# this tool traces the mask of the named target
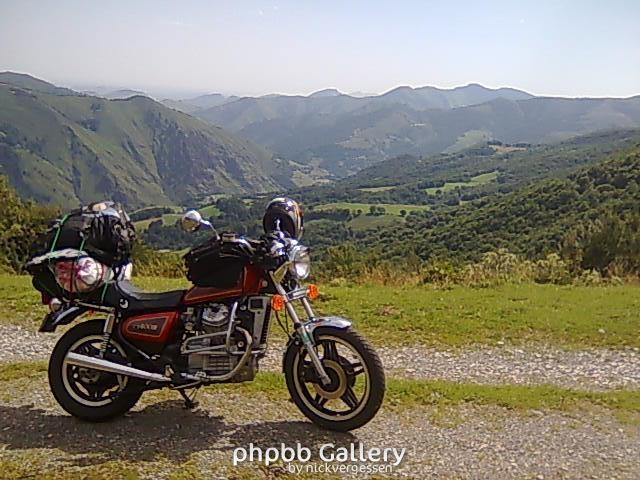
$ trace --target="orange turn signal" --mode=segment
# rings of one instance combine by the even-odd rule
[[[284,310],[285,306],[285,300],[283,296],[281,295],[274,295],[271,302],[273,310],[277,311],[275,312],[280,312]]]
[[[309,284],[307,290],[307,295],[309,299],[314,300],[318,298],[320,294],[318,287],[314,284]]]

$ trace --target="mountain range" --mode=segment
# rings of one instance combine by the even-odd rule
[[[181,204],[215,193],[244,194],[292,187],[291,173],[292,167],[282,168],[282,162],[266,150],[219,128],[165,106],[145,96],[137,96],[113,100],[77,93],[25,75],[0,72],[0,173],[5,175],[22,196],[43,202],[69,206],[110,197],[131,206]]]
[[[96,95],[76,92],[24,74],[5,72],[0,73],[0,174],[6,174],[22,196],[49,203],[73,205],[109,196],[133,206],[186,204],[217,194],[249,194],[286,189],[338,180],[385,161],[395,164],[393,158],[409,155],[419,159],[444,153],[454,158],[457,153],[496,139],[509,144],[544,144],[603,130],[640,128],[640,96],[622,99],[536,97],[524,91],[508,88],[491,89],[475,84],[450,89],[399,87],[380,95],[348,95],[330,87],[307,96],[269,95],[258,97],[235,97],[215,93],[187,99],[157,101],[134,90],[123,89]]]
[[[279,156],[326,170],[336,177],[343,177],[382,160],[405,154],[420,156],[443,152],[455,152],[492,139],[513,143],[548,143],[604,129],[640,127],[640,96],[623,99],[608,99],[537,97],[522,91],[508,88],[491,89],[475,84],[451,89],[399,87],[381,95],[362,97],[349,96],[334,90],[319,91],[309,96],[290,96],[276,95],[243,98],[192,112],[196,116],[247,138],[269,149]]]

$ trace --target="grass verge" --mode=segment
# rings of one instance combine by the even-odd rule
[[[32,378],[42,376],[47,370],[47,362],[40,361],[38,362],[26,362],[6,363],[0,364],[0,382],[6,382],[16,380]]]
[[[422,344],[440,347],[462,347],[475,344],[494,345],[501,341],[508,344],[542,343],[565,348],[614,347],[640,347],[640,287],[633,285],[609,287],[586,287],[528,284],[520,284],[480,289],[458,286],[448,290],[435,289],[428,286],[412,286],[402,287],[349,285],[338,287],[319,287],[323,294],[317,308],[323,313],[348,317],[353,320],[357,329],[373,342],[387,346],[397,344]]]
[[[431,406],[442,407],[470,404],[501,407],[514,410],[551,410],[564,411],[575,410],[587,405],[603,407],[612,410],[633,413],[640,413],[640,390],[616,390],[601,392],[592,392],[558,387],[550,385],[485,385],[470,383],[461,383],[439,380],[423,380],[391,378],[387,380],[387,392],[384,404],[392,408],[401,407]],[[253,382],[237,384],[223,384],[205,387],[207,391],[239,394],[244,395],[263,395],[273,401],[287,401],[289,397],[283,375],[275,372],[260,372]],[[0,365],[0,382],[18,381],[46,376],[47,362],[18,362]]]
[[[459,286],[446,291],[426,286],[396,287],[373,285],[320,286],[322,295],[317,307],[320,313],[331,315],[341,315],[353,320],[357,329],[374,343],[387,346],[402,344],[423,344],[438,347],[462,347],[470,345],[495,345],[498,341],[510,344],[541,343],[567,348],[612,347],[640,347],[640,287],[636,285],[585,287],[529,284],[521,284],[479,289]],[[0,323],[21,325],[35,331],[47,309],[40,304],[40,297],[27,276],[0,275]],[[184,279],[137,277],[134,282],[143,288],[155,291],[187,288],[188,282]]]
[[[435,380],[421,380],[390,378],[387,382],[385,405],[392,408],[399,407],[403,408],[422,406],[447,407],[469,403],[477,405],[501,407],[518,411],[535,410],[551,410],[564,411],[575,410],[587,405],[603,407],[608,409],[633,413],[640,413],[640,391],[630,390],[617,390],[602,392],[590,392],[563,388],[550,385],[486,385]],[[287,400],[289,396],[282,375],[270,371],[259,374],[254,382],[235,385],[219,385],[211,388],[216,390],[247,394],[263,394],[273,400]]]

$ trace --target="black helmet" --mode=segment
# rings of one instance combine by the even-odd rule
[[[300,239],[303,233],[303,214],[302,210],[296,201],[286,197],[278,197],[270,201],[266,208],[265,214],[263,218],[263,226],[266,234],[275,231],[280,231],[295,239]]]

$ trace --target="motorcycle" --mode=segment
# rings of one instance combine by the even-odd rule
[[[260,239],[251,239],[230,233],[219,234],[196,210],[188,211],[181,220],[186,231],[211,229],[211,239],[190,251],[185,258],[193,285],[190,289],[156,293],[145,292],[134,286],[125,273],[114,276],[94,293],[71,295],[58,287],[55,298],[43,292],[43,301],[51,307],[40,328],[40,332],[51,332],[83,317],[92,317],[72,327],[59,339],[51,355],[48,370],[50,388],[59,405],[71,415],[92,422],[104,421],[123,414],[133,407],[145,391],[167,387],[180,393],[187,407],[193,408],[195,394],[200,387],[212,384],[246,382],[254,379],[259,369],[259,362],[266,354],[272,317],[284,328],[288,341],[283,355],[282,368],[291,399],[305,416],[322,427],[337,431],[348,431],[363,426],[375,416],[382,403],[385,390],[385,376],[379,356],[347,319],[335,316],[318,316],[311,304],[319,295],[316,285],[302,286],[310,271],[309,249],[300,242],[302,215],[296,203],[288,199],[276,199],[271,202],[264,219],[265,233]],[[42,287],[46,279],[36,276],[34,282],[42,292],[54,290]],[[296,305],[301,306],[304,315],[299,314]]]

